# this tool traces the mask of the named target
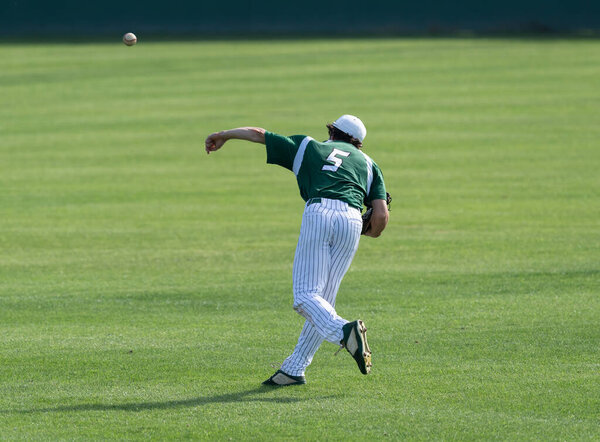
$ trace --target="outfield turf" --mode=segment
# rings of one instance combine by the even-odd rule
[[[600,431],[600,41],[554,40],[392,40],[152,42],[141,37],[138,46],[127,48],[116,37],[114,44],[0,44],[0,439],[157,439],[174,438],[351,440],[366,439],[430,439],[599,440]],[[276,132],[326,138],[325,125],[344,113],[360,115],[369,130],[364,149],[380,164],[394,199],[389,226],[380,239],[365,238],[338,295],[338,312],[347,319],[365,319],[373,352],[373,373],[363,377],[347,352],[334,357],[335,345],[323,344],[307,374],[308,385],[268,391],[259,385],[292,350],[303,321],[292,309],[291,268],[303,207],[292,172],[265,164],[264,147],[236,141],[207,158],[202,141],[212,131],[243,125],[260,125]]]

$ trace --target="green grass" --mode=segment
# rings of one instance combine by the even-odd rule
[[[1,45],[0,54],[0,439],[288,439],[311,440],[405,439],[598,440],[600,436],[600,42],[569,40],[363,40],[152,43],[142,40],[131,49],[119,43],[84,45]],[[291,265],[303,207],[292,173],[266,164],[262,147],[235,141],[208,158],[201,148],[208,132],[241,125],[259,125],[284,134],[302,133],[325,139],[325,125],[344,113],[359,114],[369,131],[364,148],[381,166],[394,199],[389,227],[380,239],[365,238],[338,295],[338,312],[347,319],[364,318],[374,353],[374,373],[362,377],[347,353],[333,357],[334,345],[324,343],[307,373],[307,386],[271,391],[259,385],[292,350],[303,321],[292,309]]]

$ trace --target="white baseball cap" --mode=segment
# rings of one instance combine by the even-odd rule
[[[347,134],[357,139],[361,142],[363,141],[367,133],[366,128],[362,122],[358,117],[351,115],[341,115],[333,124],[334,127]]]

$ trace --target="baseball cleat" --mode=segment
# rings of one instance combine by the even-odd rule
[[[346,324],[342,327],[343,333],[343,338],[340,345],[350,353],[357,363],[362,374],[366,375],[370,373],[372,365],[371,358],[371,351],[368,345],[366,335],[367,330],[362,320],[357,320]]]
[[[294,376],[287,374],[281,370],[277,370],[274,375],[262,383],[263,385],[272,386],[280,386],[299,385],[306,384],[305,376]]]

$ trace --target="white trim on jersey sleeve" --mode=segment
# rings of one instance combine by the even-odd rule
[[[302,141],[295,156],[293,164],[293,173],[297,176],[299,172],[303,159],[305,152],[307,146],[310,141],[315,140],[307,135]]]
[[[360,151],[363,155],[366,161],[367,165],[367,198],[370,193],[371,187],[373,180],[373,162],[371,158],[366,154],[364,152]]]

